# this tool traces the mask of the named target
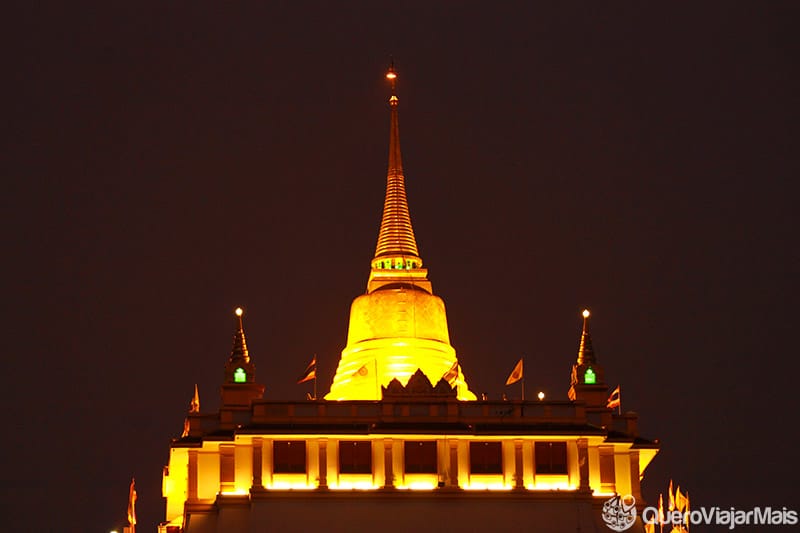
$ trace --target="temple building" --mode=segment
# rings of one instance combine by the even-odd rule
[[[236,309],[233,349],[225,365],[219,410],[201,411],[197,392],[191,404],[182,436],[173,440],[162,480],[167,513],[158,530],[164,533],[263,531],[499,531],[524,529],[549,532],[606,531],[609,520],[631,520],[628,531],[645,531],[634,510],[645,507],[639,487],[644,471],[658,452],[659,443],[638,436],[636,413],[615,412],[605,375],[592,348],[588,311],[584,311],[577,357],[564,365],[572,364],[569,390],[563,400],[479,400],[470,389],[450,341],[444,302],[435,295],[417,246],[409,212],[400,149],[396,72],[391,67],[386,77],[391,83],[389,160],[383,218],[365,292],[352,302],[347,340],[329,392],[321,399],[283,401],[265,396],[246,342],[242,309]],[[627,502],[612,514],[608,503]]]

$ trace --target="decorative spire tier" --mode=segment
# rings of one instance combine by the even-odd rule
[[[400,148],[398,112],[399,101],[396,89],[397,73],[392,64],[386,76],[391,85],[390,107],[390,135],[386,195],[375,256],[372,261],[366,294],[358,297],[352,302],[347,344],[343,351],[331,389],[325,398],[329,400],[380,400],[382,389],[395,379],[404,387],[415,373],[421,371],[431,383],[437,383],[447,374],[447,381],[456,389],[459,400],[475,400],[475,395],[469,390],[450,342],[444,303],[433,291],[419,255],[408,207]]]
[[[397,75],[392,64],[386,76],[391,83],[391,95],[389,99],[390,111],[390,135],[386,193],[382,218],[373,266],[377,269],[404,269],[421,268],[422,262],[418,250],[410,217],[406,194],[400,146],[398,110],[399,104],[396,88]]]
[[[237,326],[233,338],[233,344],[230,356],[225,366],[225,379],[222,389],[222,399],[223,407],[231,405],[249,405],[251,400],[263,396],[264,386],[255,382],[255,365],[251,360],[247,346],[243,325],[243,309],[239,306],[234,312]]]
[[[582,400],[590,407],[604,407],[607,397],[607,386],[604,381],[604,370],[598,363],[592,345],[591,335],[589,329],[589,323],[590,311],[586,308],[582,313],[583,323],[576,361],[572,368],[568,397],[572,400]]]

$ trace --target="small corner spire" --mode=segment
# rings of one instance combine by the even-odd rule
[[[200,402],[198,389],[198,385],[196,383],[194,386],[194,394],[192,399],[190,403],[190,407],[189,412],[192,413],[198,413],[200,410]]]
[[[231,361],[238,360],[242,360],[246,363],[250,362],[249,354],[246,343],[246,340],[243,328],[243,318],[244,311],[241,307],[237,307],[234,311],[238,325],[237,330],[234,335],[234,339],[231,354]]]
[[[591,337],[589,330],[589,318],[591,314],[588,309],[582,310],[583,324],[577,359],[578,364],[596,364],[596,359],[593,351]]]

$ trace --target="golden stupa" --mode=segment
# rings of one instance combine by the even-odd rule
[[[475,400],[476,396],[469,389],[450,342],[444,301],[434,294],[418,251],[408,208],[400,149],[398,119],[398,98],[396,94],[396,72],[391,66],[386,77],[391,83],[392,94],[389,100],[391,120],[386,196],[375,256],[372,260],[366,294],[356,297],[351,306],[347,344],[343,351],[327,400],[381,400],[381,389],[395,378],[404,386],[419,368],[434,386],[442,378],[457,389],[457,397],[461,400]]]

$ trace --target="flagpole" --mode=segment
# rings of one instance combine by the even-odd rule
[[[618,386],[619,390],[618,397],[619,402],[618,403],[618,416],[621,416],[621,386]]]
[[[524,366],[524,354],[521,358],[522,364],[522,374],[521,378],[522,394],[522,400],[524,403],[525,399],[525,387]]]
[[[313,398],[316,402],[317,398],[317,374],[316,370],[317,362],[317,355],[315,352],[314,357],[315,370],[314,379],[314,386],[313,384],[314,396]]]

